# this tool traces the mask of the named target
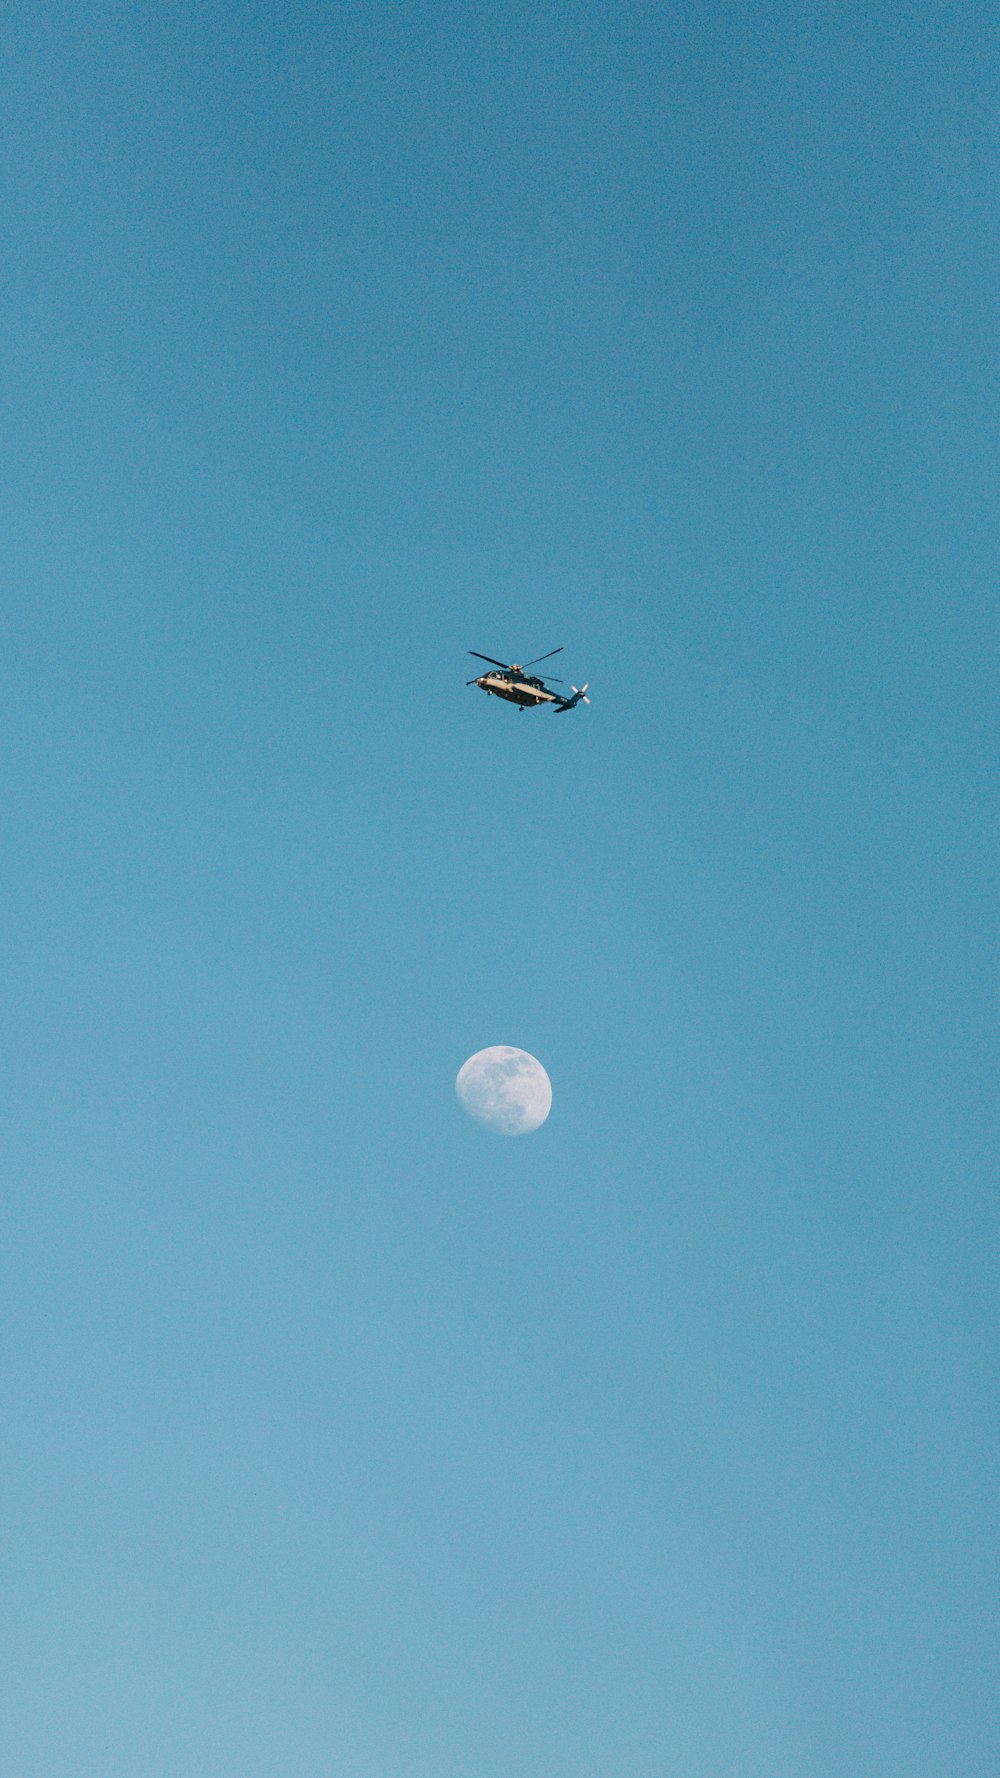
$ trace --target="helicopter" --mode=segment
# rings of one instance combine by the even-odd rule
[[[589,704],[590,700],[585,696],[588,684],[579,689],[572,685],[570,697],[549,689],[549,685],[541,678],[529,674],[525,669],[562,652],[560,647],[523,665],[502,663],[475,651],[468,651],[473,657],[486,661],[496,670],[481,675],[468,681],[466,685],[475,685],[486,692],[517,704],[520,711],[547,703],[554,704],[556,715],[572,709],[581,701]],[[554,678],[551,683],[560,685],[565,682]]]

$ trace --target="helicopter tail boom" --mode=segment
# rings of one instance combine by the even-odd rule
[[[554,714],[560,714],[572,709],[581,701],[589,704],[590,700],[586,695],[589,681],[582,688],[578,689],[573,685],[572,689],[574,696],[560,700]]]

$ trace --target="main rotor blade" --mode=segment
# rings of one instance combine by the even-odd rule
[[[478,651],[471,651],[470,649],[469,653],[476,658],[482,659],[489,662],[495,666],[502,668],[509,671],[509,664],[500,662],[496,660],[492,657],[488,657]]]
[[[561,646],[540,657],[536,657],[531,661],[523,664],[526,666],[530,666],[553,656],[558,653],[563,651],[563,647]]]

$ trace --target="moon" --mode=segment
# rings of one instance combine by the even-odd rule
[[[553,1101],[550,1079],[541,1063],[527,1051],[511,1046],[492,1046],[477,1052],[464,1063],[456,1078],[456,1093],[464,1109],[474,1118],[496,1133],[512,1136],[528,1133],[539,1127],[548,1116]]]

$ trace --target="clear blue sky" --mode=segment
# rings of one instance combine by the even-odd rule
[[[15,5],[5,25],[2,760],[4,961],[0,1770],[12,1778],[993,1778],[1000,1766],[995,1662],[996,1030],[997,53],[987,6],[320,3],[72,4]],[[553,1114],[534,1136],[503,1142],[461,1115],[452,1081],[471,1051],[502,1042],[532,1050],[553,1079]],[[469,649],[519,659],[557,647],[592,707],[521,715],[469,688]]]

